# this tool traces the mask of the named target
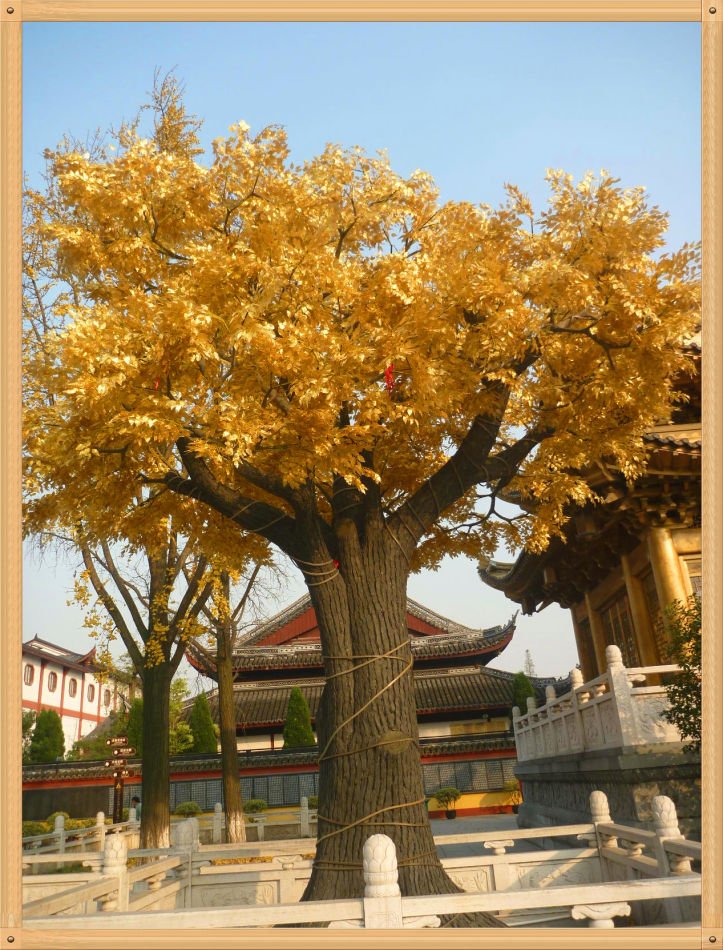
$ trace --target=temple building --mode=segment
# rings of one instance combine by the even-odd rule
[[[54,709],[60,717],[63,728],[66,749],[70,749],[73,743],[86,736],[114,711],[129,706],[129,686],[115,679],[101,676],[95,648],[83,653],[77,653],[36,636],[22,644],[22,710],[37,713],[44,709]]]
[[[589,680],[605,671],[605,646],[617,644],[627,667],[654,665],[666,662],[666,639],[660,610],[675,600],[686,600],[694,593],[701,594],[702,561],[701,548],[701,427],[700,346],[698,341],[687,344],[696,368],[679,386],[687,400],[675,409],[670,421],[655,427],[645,438],[649,464],[643,477],[629,484],[621,473],[603,462],[587,478],[601,502],[570,510],[563,538],[555,538],[543,554],[522,553],[513,564],[491,561],[479,571],[484,582],[521,605],[524,614],[533,614],[554,602],[571,611],[583,679]]]
[[[507,809],[508,792],[502,790],[514,780],[515,748],[511,720],[514,674],[486,667],[511,641],[515,628],[514,616],[507,624],[485,629],[474,629],[455,623],[408,598],[407,619],[411,648],[425,789],[429,795],[443,785],[452,785],[466,793],[457,810],[462,814]],[[307,594],[253,630],[234,652],[235,694],[238,751],[257,754],[281,749],[288,702],[292,687],[298,686],[306,698],[314,724],[324,683],[320,635],[314,609]],[[188,659],[203,674],[214,679],[214,670],[206,665],[199,654]],[[270,798],[264,793],[247,779],[244,796]],[[533,683],[540,698],[553,679],[534,679]],[[218,721],[217,690],[207,693],[214,719]],[[316,772],[316,749],[304,754]]]

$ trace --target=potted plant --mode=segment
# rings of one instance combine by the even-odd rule
[[[434,797],[440,805],[445,811],[446,819],[452,819],[456,818],[456,810],[452,807],[461,796],[460,790],[454,787],[443,787],[434,792]]]
[[[519,806],[522,801],[522,798],[519,781],[516,779],[510,779],[504,783],[503,790],[510,792],[509,800],[508,803],[511,804],[513,813],[518,814]]]

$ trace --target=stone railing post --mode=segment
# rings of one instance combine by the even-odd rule
[[[221,803],[217,802],[214,806],[214,811],[212,823],[212,843],[217,844],[222,842],[223,836],[223,821],[224,823],[223,807]]]
[[[172,847],[189,852],[197,851],[199,848],[200,828],[199,819],[190,817],[180,822],[173,830],[172,841]]]
[[[570,714],[565,718],[566,734],[569,747],[571,751],[582,751],[584,747],[584,733],[580,705],[589,699],[589,693],[585,691],[578,692],[579,687],[583,686],[583,677],[581,671],[576,667],[570,671],[571,689]]]
[[[615,645],[608,645],[605,650],[610,691],[615,713],[614,723],[608,722],[602,727],[603,733],[623,746],[635,745],[637,741],[636,718],[631,693],[631,686],[627,672],[622,660],[621,650]],[[619,732],[617,736],[610,736],[611,729],[615,729]]]
[[[129,889],[127,863],[127,839],[120,833],[106,835],[104,847],[102,873],[104,875],[111,875],[117,879],[117,889],[115,893],[102,900],[102,910],[106,912],[119,911],[117,912],[127,911],[129,900]]]
[[[104,812],[100,811],[96,814],[96,836],[97,845],[96,850],[103,852],[104,849],[106,833],[105,828],[105,816]]]
[[[261,841],[265,840],[264,835],[264,826],[267,820],[267,816],[260,816],[254,819],[256,825],[257,831],[257,840]]]
[[[402,898],[398,883],[398,871],[395,844],[387,835],[377,834],[369,837],[365,842],[363,849],[363,874],[365,883],[363,927],[383,929],[394,928],[419,928],[440,927],[440,917],[431,915],[403,918]]]
[[[398,884],[398,871],[395,845],[390,837],[380,834],[375,834],[366,839],[363,849],[363,872],[365,884],[363,928],[382,929],[393,928],[398,929],[403,927],[403,920],[401,894]]]
[[[526,697],[526,710],[528,718],[530,750],[531,752],[530,758],[538,758],[545,755],[545,747],[544,738],[541,733],[541,729],[538,723],[533,729],[534,720],[532,715],[537,709],[537,702],[535,697]]]
[[[58,846],[58,850],[61,854],[65,852],[66,837],[65,826],[65,816],[61,814],[55,817],[54,824],[54,833],[56,837]]]
[[[675,839],[680,840],[684,838],[679,828],[676,809],[674,803],[669,797],[660,795],[653,798],[652,805],[654,829],[658,840],[658,859],[662,875],[672,874],[677,875],[690,873],[692,869],[688,858],[671,854],[665,851],[664,840]]]
[[[554,704],[557,697],[554,685],[549,684],[545,689],[545,696],[546,704]]]
[[[577,667],[570,671],[571,687],[573,693],[580,701],[584,702],[589,699],[589,691],[584,691],[580,693],[575,692],[584,685],[583,674]]]
[[[305,796],[301,798],[299,811],[300,819],[300,838],[311,837],[308,798]]]
[[[601,790],[595,790],[590,795],[589,799],[592,823],[595,827],[595,835],[603,880],[611,880],[611,869],[603,854],[603,847],[617,847],[618,843],[617,838],[612,835],[603,833],[598,825],[612,822],[607,796]]]
[[[691,871],[691,864],[688,858],[667,853],[664,844],[666,840],[674,839],[681,840],[683,836],[680,831],[675,806],[672,800],[666,796],[655,796],[652,801],[653,821],[656,836],[654,847],[659,869],[659,875],[663,877],[688,873]],[[665,902],[664,907],[664,913],[669,923],[675,923],[682,922],[684,918],[683,907],[679,899],[673,899]]]

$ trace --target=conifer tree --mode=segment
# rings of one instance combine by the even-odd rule
[[[311,724],[311,717],[308,704],[300,688],[295,685],[291,691],[287,708],[286,720],[283,732],[284,742],[284,748],[303,746],[314,746],[316,742]]]
[[[192,751],[196,753],[217,753],[218,744],[209,703],[205,693],[201,692],[196,696],[190,717],[190,726],[193,737]]]
[[[41,709],[37,716],[35,727],[30,742],[28,754],[28,761],[34,763],[53,762],[63,757],[65,746],[65,738],[61,718],[54,709]]]
[[[527,710],[527,705],[526,701],[528,697],[535,697],[535,690],[530,680],[525,672],[521,671],[516,673],[513,682],[513,706],[518,706],[523,716]]]

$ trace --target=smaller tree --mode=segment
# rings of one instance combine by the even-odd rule
[[[284,748],[303,746],[312,746],[316,744],[312,728],[310,711],[306,700],[300,688],[296,686],[292,688],[287,709],[286,721],[283,733],[284,741]]]
[[[535,691],[533,686],[525,672],[519,671],[515,676],[513,682],[513,706],[518,706],[522,714],[525,714],[527,707],[526,701],[528,697],[535,697]]]
[[[171,682],[169,702],[169,755],[173,756],[189,751],[193,748],[194,741],[190,725],[182,719],[184,705],[189,695],[189,687],[184,677],[178,677]]]
[[[688,741],[684,747],[686,751],[699,752],[701,744],[701,662],[702,658],[701,615],[701,600],[694,595],[686,603],[676,601],[665,609],[665,625],[670,638],[667,660],[680,666],[680,671],[667,687],[669,706],[661,713],[665,719],[678,728],[683,739]]]
[[[143,698],[136,698],[131,705],[126,733],[129,745],[134,747],[138,756],[142,756],[143,752]]]
[[[35,763],[53,762],[63,757],[65,746],[65,739],[61,719],[57,712],[51,709],[42,709],[38,714],[34,732],[30,744],[28,756],[28,762]]]
[[[203,691],[196,696],[190,718],[190,727],[193,737],[193,751],[199,753],[217,753],[217,739],[209,703],[206,695]]]

